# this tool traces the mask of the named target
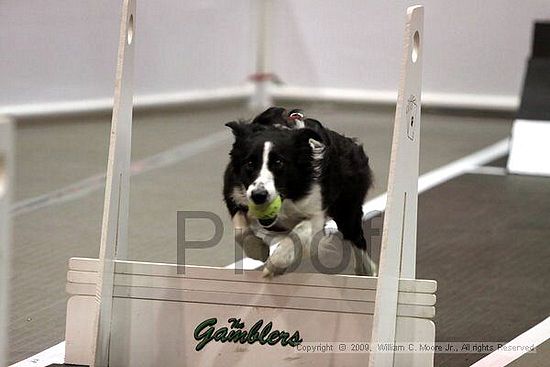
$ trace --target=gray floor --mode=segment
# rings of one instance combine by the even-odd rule
[[[15,217],[10,326],[10,360],[14,362],[34,354],[64,339],[65,308],[66,296],[64,291],[67,259],[74,256],[97,256],[98,252],[103,201],[103,188],[77,199],[48,206]],[[221,197],[221,179],[231,141],[229,130],[224,141],[175,164],[140,174],[132,177],[129,231],[129,257],[134,260],[176,262],[176,210],[206,210],[214,212],[223,219],[225,228],[223,241],[216,247],[188,251],[187,263],[220,266],[234,262],[234,250],[231,244],[231,228]],[[20,123],[17,130],[16,169],[16,202],[36,197],[105,171],[108,145],[110,117],[106,115],[27,121]],[[239,106],[223,106],[180,111],[176,110],[141,112],[136,114],[133,133],[133,160],[138,160],[225,129],[223,123],[241,117],[248,117],[248,112]],[[420,172],[426,172],[462,157],[508,136],[511,128],[511,119],[455,116],[424,112]],[[371,159],[376,181],[370,197],[385,192],[393,123],[393,111],[386,109],[368,109],[346,106],[307,106],[306,112],[335,130],[361,139]],[[198,239],[208,237],[212,230],[209,223],[195,222],[190,226],[191,235]]]
[[[550,178],[518,175],[500,175],[466,174],[426,191],[419,196],[418,213],[417,276],[422,279],[436,279],[438,284],[435,322],[437,342],[507,342],[546,319],[550,309],[550,274],[548,267],[550,263],[550,228],[547,223],[550,210]],[[449,367],[469,366],[483,357],[484,353],[436,353],[434,366]],[[533,366],[525,362],[524,366]]]

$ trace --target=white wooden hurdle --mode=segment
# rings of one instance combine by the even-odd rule
[[[9,281],[10,259],[11,233],[10,208],[11,190],[12,184],[11,180],[13,171],[13,129],[12,122],[6,118],[0,117],[0,366],[7,366],[8,316],[8,293]]]
[[[65,363],[95,366],[250,366],[267,365],[365,366],[369,358],[368,353],[304,353],[296,344],[301,340],[303,346],[313,343],[354,343],[358,345],[371,341],[435,343],[435,327],[432,320],[435,313],[435,280],[414,280],[419,139],[423,8],[417,6],[408,9],[400,87],[396,114],[388,193],[388,205],[384,227],[380,277],[290,273],[270,280],[262,277],[260,272],[250,270],[238,275],[231,269],[185,265],[185,274],[178,273],[178,265],[126,261],[130,149],[131,145],[133,52],[136,24],[136,0],[124,0],[122,15],[102,233],[99,259],[72,258],[69,264],[67,290],[70,295],[67,310]],[[370,366],[433,366],[433,353],[394,353],[370,353]],[[231,330],[248,331],[248,338],[238,338],[239,342],[225,340]],[[209,326],[216,330],[209,341]]]
[[[408,8],[404,42],[404,49],[393,136],[388,185],[388,194],[384,222],[380,256],[378,287],[372,337],[372,343],[393,343],[396,339],[396,319],[398,303],[398,286],[400,278],[415,279],[418,182],[419,166],[420,113],[422,64],[423,7],[416,6]],[[394,357],[393,353],[370,353],[370,366],[393,366]]]

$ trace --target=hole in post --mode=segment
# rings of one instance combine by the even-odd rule
[[[416,31],[413,36],[413,44],[411,56],[412,62],[414,63],[417,61],[419,52],[420,44],[420,40],[419,33],[420,32]]]
[[[133,40],[134,32],[134,21],[133,14],[131,14],[129,18],[127,30],[127,41],[128,45],[131,45]]]

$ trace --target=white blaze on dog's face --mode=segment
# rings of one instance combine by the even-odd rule
[[[273,172],[270,171],[269,166],[269,161],[270,153],[273,147],[273,143],[269,141],[266,141],[263,147],[261,167],[257,177],[247,188],[247,199],[259,205],[272,202],[278,195],[275,185],[275,178]]]

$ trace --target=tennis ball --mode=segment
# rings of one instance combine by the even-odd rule
[[[280,211],[282,203],[280,196],[277,197],[269,203],[261,204],[262,205],[257,205],[253,203],[249,203],[249,210],[252,215],[259,219],[272,219],[276,218]]]

